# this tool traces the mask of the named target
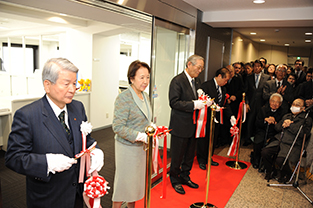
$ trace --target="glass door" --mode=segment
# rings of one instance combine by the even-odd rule
[[[173,77],[182,72],[185,68],[185,62],[189,55],[189,44],[190,36],[184,33],[179,32],[156,25],[154,31],[153,49],[152,64],[153,73],[151,83],[151,88],[150,90],[152,94],[151,99],[152,106],[153,110],[153,122],[158,126],[169,126],[171,109],[169,105],[168,95],[170,83]],[[170,156],[170,135],[168,135],[166,141],[167,169],[169,169],[171,159]],[[164,140],[160,138],[159,143],[159,152],[162,159],[163,159],[163,154]],[[153,180],[160,178],[164,168],[160,168],[158,174],[153,175]]]

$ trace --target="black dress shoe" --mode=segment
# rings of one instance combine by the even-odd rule
[[[190,180],[183,182],[182,184],[186,185],[192,188],[199,188],[199,185],[195,183]]]
[[[206,164],[202,163],[199,164],[200,169],[205,170],[206,170]]]
[[[174,185],[173,187],[176,192],[180,194],[185,194],[184,188],[183,188],[181,184],[176,184],[178,185]]]
[[[218,166],[219,164],[219,163],[212,160],[211,163],[212,166]]]

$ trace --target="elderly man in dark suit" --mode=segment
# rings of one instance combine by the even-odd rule
[[[250,144],[251,142],[251,137],[254,136],[255,130],[255,119],[257,115],[257,113],[265,103],[265,101],[263,98],[263,88],[266,82],[266,81],[270,80],[270,76],[261,72],[262,70],[261,64],[259,60],[255,60],[253,64],[254,72],[252,75],[247,76],[245,86],[246,90],[246,100],[248,113],[247,118],[247,131],[245,136],[244,137],[244,146]]]
[[[214,78],[206,82],[201,85],[201,89],[209,96],[214,99],[215,102],[221,107],[226,107],[223,111],[223,117],[224,122],[230,121],[232,125],[237,121],[233,115],[232,117],[232,112],[230,107],[226,100],[226,89],[225,85],[226,85],[230,77],[230,71],[226,68],[222,68],[217,70]],[[197,141],[197,159],[199,163],[199,167],[204,170],[206,169],[206,165],[208,161],[208,153],[210,129],[211,112],[212,111],[208,110],[208,116],[207,120],[208,120],[206,129],[207,129],[205,138],[199,138]],[[213,145],[213,149],[212,154],[214,151],[214,147],[221,138],[219,138],[221,135],[220,113],[218,111],[216,114],[216,118],[219,123],[215,124],[214,138]],[[220,165],[218,163],[212,160],[210,165],[216,166]]]
[[[274,127],[276,123],[280,121],[283,115],[285,114],[281,107],[283,101],[283,97],[279,94],[275,93],[271,95],[271,96],[268,103],[264,105],[258,113],[256,119],[256,131],[253,144],[253,153],[254,159],[252,164],[255,169],[259,168],[259,164],[261,157],[261,151],[265,144],[266,144],[267,140],[271,140],[277,133],[277,132]]]
[[[275,125],[275,130],[278,132],[282,132],[275,135],[275,139],[271,142],[263,149],[261,153],[264,160],[264,165],[266,172],[265,178],[268,180],[271,178],[271,167],[273,163],[272,159],[274,155],[278,152],[276,163],[282,171],[279,175],[279,182],[286,182],[290,178],[291,174],[291,170],[289,166],[289,160],[291,163],[295,163],[299,160],[304,134],[309,135],[312,127],[312,120],[309,116],[306,120],[304,115],[306,115],[304,101],[301,99],[297,99],[292,102],[291,112],[284,115],[280,121]],[[282,166],[285,159],[297,134],[299,134],[296,142],[291,152],[287,161],[283,167]],[[301,124],[303,127],[299,133]]]
[[[273,80],[268,80],[265,84],[263,90],[263,100],[268,101],[271,95],[275,93],[280,93],[283,97],[283,102],[281,107],[283,108],[285,114],[286,113],[287,113],[294,99],[294,89],[290,83],[285,79],[284,78],[286,74],[287,66],[282,64],[281,64],[276,67],[276,71],[275,72],[276,78]]]
[[[82,196],[83,188],[83,184],[78,183],[80,160],[74,160],[73,157],[82,150],[82,134],[80,130],[81,123],[88,120],[82,103],[78,101],[72,100],[76,90],[76,79],[78,70],[71,62],[66,59],[61,58],[49,59],[43,68],[42,77],[43,83],[46,94],[40,99],[16,111],[12,125],[12,130],[9,136],[8,142],[8,146],[5,158],[6,166],[15,171],[26,176],[27,196],[27,207],[31,208],[35,207],[46,208],[70,208],[83,207],[83,200]],[[96,148],[91,155],[91,162],[90,173],[95,170],[99,171],[103,165],[103,153],[100,149]],[[87,138],[87,147],[89,147],[95,140],[88,135]]]
[[[183,72],[172,79],[169,89],[169,103],[171,108],[172,108],[169,128],[172,129],[171,134],[171,156],[170,179],[173,187],[177,193],[185,194],[185,190],[183,189],[182,184],[186,185],[192,188],[199,188],[198,184],[192,182],[189,175],[191,170],[195,154],[195,149],[196,141],[195,136],[196,126],[193,121],[193,114],[194,110],[205,108],[205,105],[202,101],[198,100],[198,96],[196,91],[200,88],[200,80],[198,76],[203,69],[204,65],[204,60],[201,56],[193,55],[186,61],[186,68]]]

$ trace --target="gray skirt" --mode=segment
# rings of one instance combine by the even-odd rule
[[[112,200],[114,202],[132,202],[137,201],[143,198],[145,193],[145,184],[146,162],[146,154],[144,150],[143,151],[143,146],[137,146],[125,145],[115,139],[115,162],[116,168],[114,182],[114,186]]]

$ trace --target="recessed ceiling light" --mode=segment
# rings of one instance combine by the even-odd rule
[[[61,13],[58,14],[62,16],[67,16],[67,14]]]
[[[256,32],[250,32],[250,35],[256,35]]]
[[[288,46],[290,45],[287,43],[283,45]]]
[[[124,3],[124,0],[118,0],[118,2],[117,3],[121,5]]]
[[[253,3],[258,4],[266,3],[265,2],[265,0],[254,0]]]
[[[49,21],[53,22],[62,23],[66,24],[68,22],[63,19],[59,17],[52,17],[48,19]]]
[[[307,32],[304,34],[309,36],[313,34],[310,32]]]
[[[266,40],[264,39],[260,39],[261,42],[264,42]]]
[[[311,43],[311,40],[305,40],[306,43]]]

